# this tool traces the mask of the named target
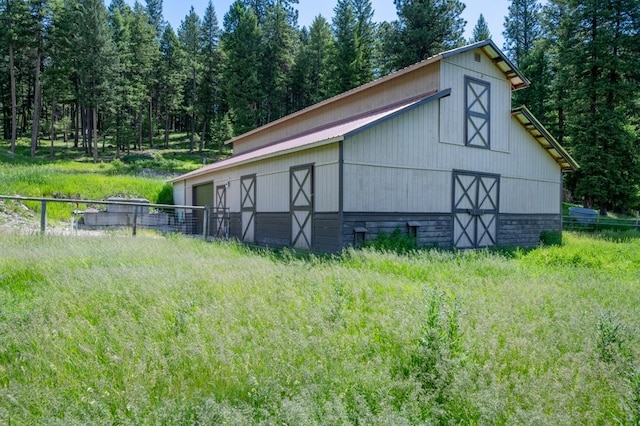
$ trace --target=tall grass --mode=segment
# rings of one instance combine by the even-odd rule
[[[152,202],[156,201],[164,185],[163,179],[154,178],[145,178],[127,175],[110,175],[111,169],[109,165],[90,165],[82,163],[67,162],[62,164],[54,165],[11,165],[3,164],[0,168],[0,195],[17,195],[35,197],[70,198],[80,199],[101,200],[115,196],[130,198],[135,197],[148,199]],[[57,220],[68,219],[76,207],[70,204],[53,203],[48,205],[47,213],[49,219]],[[39,203],[26,203],[32,211],[38,212],[40,207]]]
[[[2,234],[0,244],[0,424],[385,424],[464,423],[499,424],[593,424],[637,421],[640,353],[634,332],[611,336],[612,326],[634,331],[640,304],[638,264],[639,241],[617,243],[571,235],[565,236],[565,244],[508,256],[484,251],[453,253],[433,251],[403,255],[374,251],[348,251],[338,258],[306,257],[251,251],[233,243],[208,243],[184,238],[36,237]],[[619,342],[605,350],[625,355],[603,359],[603,327],[608,327],[609,341]]]

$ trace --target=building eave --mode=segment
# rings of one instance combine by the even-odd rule
[[[571,172],[579,169],[579,165],[552,135],[546,129],[524,105],[513,110],[512,114],[518,121],[531,135],[540,145],[558,164],[563,172]]]

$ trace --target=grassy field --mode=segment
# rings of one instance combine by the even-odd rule
[[[68,425],[73,424],[292,424],[561,424],[636,424],[640,419],[640,348],[637,335],[640,299],[640,239],[597,238],[565,233],[564,245],[505,253],[427,251],[402,255],[369,251],[348,251],[339,257],[299,257],[290,252],[255,252],[234,243],[210,243],[184,238],[60,237],[1,234],[0,247],[0,424]]]
[[[58,141],[54,158],[48,157],[46,149],[33,159],[28,155],[29,143],[26,139],[19,139],[15,156],[7,152],[6,142],[0,143],[0,195],[18,195],[32,197],[85,199],[90,200],[103,200],[111,197],[144,198],[153,203],[172,203],[167,197],[173,191],[164,185],[170,177],[192,170],[200,166],[202,160],[198,154],[188,155],[182,141],[175,142],[175,149],[134,151],[120,159],[113,158],[113,151],[96,165],[80,151],[62,147],[62,142]],[[68,220],[77,207],[71,204],[48,204],[47,215],[49,220]],[[40,206],[38,202],[24,203],[30,212],[20,208],[15,202],[5,202],[0,205],[0,212],[26,215],[39,213]],[[201,155],[212,155],[211,151]],[[80,209],[87,208],[83,204]]]

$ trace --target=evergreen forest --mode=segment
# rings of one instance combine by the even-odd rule
[[[163,19],[162,0],[147,0],[130,5],[124,0],[31,0],[1,0],[0,5],[0,97],[4,146],[13,153],[18,138],[30,138],[31,156],[36,156],[44,141],[63,139],[74,149],[97,162],[102,159],[99,144],[107,139],[119,155],[128,151],[168,148],[171,134],[188,134],[189,151],[195,153],[221,146],[228,139],[438,53],[492,36],[481,14],[474,27],[471,39],[465,39],[464,2],[457,0],[394,0],[398,19],[392,22],[374,22],[371,0],[337,0],[331,17],[317,16],[308,27],[298,24],[297,0],[236,0],[227,11],[217,11],[211,1],[201,17],[192,9],[175,29]],[[531,87],[514,93],[513,106],[526,105],[582,166],[565,178],[566,197],[603,212],[640,209],[640,0],[512,0],[504,24],[504,53],[531,81]]]

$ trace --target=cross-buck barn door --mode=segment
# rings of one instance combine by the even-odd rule
[[[255,215],[256,213],[256,175],[250,175],[241,177],[241,216],[242,236],[242,240],[246,242],[254,242]]]
[[[227,185],[217,185],[216,188],[214,211],[213,214],[215,218],[215,230],[214,235],[218,237],[227,237],[227,223],[226,200],[226,191]]]
[[[314,189],[313,178],[313,165],[306,165],[290,168],[290,206],[291,228],[291,245],[297,248],[310,249],[312,245],[313,211],[313,193]]]
[[[462,249],[492,246],[497,243],[497,227],[499,207],[499,188],[500,176],[498,175],[469,172],[453,171],[453,204],[454,226],[453,232],[454,240],[454,247]]]

